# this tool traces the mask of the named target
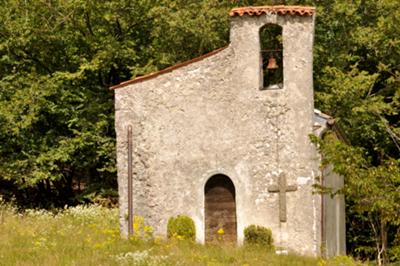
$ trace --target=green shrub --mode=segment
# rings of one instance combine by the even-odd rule
[[[167,229],[167,234],[168,238],[176,237],[176,238],[180,239],[184,239],[195,240],[196,231],[195,230],[195,226],[193,221],[190,217],[182,215],[178,215],[177,217],[171,217],[168,222]]]
[[[389,255],[390,261],[396,261],[400,266],[400,230],[398,234],[397,234],[399,238],[398,240],[396,239],[394,243],[399,242],[399,245],[393,246],[389,251]]]
[[[254,225],[249,225],[251,226],[246,227],[244,231],[244,237],[245,235],[244,243],[247,245],[256,245],[270,249],[274,248],[273,247],[273,241],[272,234],[271,230],[262,226]]]

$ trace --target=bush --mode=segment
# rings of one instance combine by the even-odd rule
[[[399,245],[393,246],[389,251],[389,257],[390,261],[396,262],[400,265],[400,230],[398,234],[398,240],[396,239],[394,243],[398,242],[399,244]]]
[[[180,239],[184,239],[195,240],[196,231],[195,230],[195,226],[193,221],[190,217],[181,215],[176,216],[178,217],[171,217],[168,222],[167,229],[167,234],[168,238],[176,237],[176,238]]]
[[[273,249],[273,241],[272,234],[271,230],[262,226],[255,225],[251,225],[247,227],[246,227],[244,231],[244,234],[245,238],[244,243],[247,245],[256,245],[270,249]]]

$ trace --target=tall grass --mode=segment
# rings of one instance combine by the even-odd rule
[[[121,239],[119,234],[117,209],[109,209],[95,205],[86,207],[81,206],[65,209],[55,213],[41,210],[28,210],[21,213],[16,211],[13,207],[0,203],[0,265],[107,265],[242,265],[331,265],[327,262],[313,258],[290,255],[284,255],[280,256],[261,249],[229,246],[206,246],[186,241],[174,240],[167,241],[160,238],[152,238],[145,241],[138,238],[129,240]]]

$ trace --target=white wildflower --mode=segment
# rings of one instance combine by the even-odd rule
[[[143,265],[156,266],[165,264],[165,260],[169,257],[167,256],[159,256],[151,255],[149,251],[151,250],[144,250],[142,251],[138,251],[132,252],[122,253],[118,255],[114,256],[114,258],[119,264],[124,265]]]

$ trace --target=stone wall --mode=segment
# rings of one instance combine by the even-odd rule
[[[118,177],[120,200],[120,221],[123,234],[127,235],[127,128],[130,124],[133,129],[133,168],[134,176],[133,203],[135,214],[144,216],[147,222],[155,228],[155,233],[165,235],[168,218],[183,213],[193,218],[196,225],[197,241],[204,242],[204,185],[212,175],[221,173],[231,178],[236,190],[237,224],[238,242],[243,241],[243,229],[250,224],[263,225],[272,229],[275,245],[304,254],[317,255],[320,251],[321,196],[312,194],[312,185],[319,174],[319,157],[309,139],[313,129],[314,112],[313,106],[312,59],[314,16],[283,16],[273,15],[232,17],[231,42],[227,48],[212,56],[147,80],[131,84],[115,91]],[[259,29],[267,23],[275,23],[283,26],[284,88],[277,90],[262,90],[261,60],[259,36]],[[268,187],[278,182],[278,175],[284,172],[288,183],[298,185],[297,191],[287,193],[287,223],[279,222],[279,208],[278,193],[268,193]]]

